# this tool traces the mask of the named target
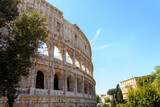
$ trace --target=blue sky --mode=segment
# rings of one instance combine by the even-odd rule
[[[92,50],[92,59],[94,66],[94,77],[96,81],[96,92],[99,94],[106,94],[108,89],[115,88],[117,84],[120,84],[120,81],[127,79],[132,76],[140,76],[149,74],[154,71],[154,67],[157,65],[160,65],[160,0],[46,0],[51,4],[56,7],[63,12],[63,15],[65,19],[72,23],[76,23],[81,29],[89,40],[91,44]]]

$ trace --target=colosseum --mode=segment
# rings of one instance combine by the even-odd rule
[[[48,25],[47,28],[49,31],[48,37],[41,41],[44,45],[44,50],[39,51],[39,57],[35,58],[36,66],[30,69],[30,74],[27,79],[23,79],[20,83],[20,94],[15,103],[15,107],[96,107],[95,86],[95,81],[93,78],[93,65],[91,59],[91,47],[89,41],[81,30],[76,24],[72,24],[63,18],[63,13],[55,7],[50,4],[45,0],[22,0],[20,7],[19,5],[20,10],[25,7],[26,7],[29,13],[33,8],[39,10],[41,15],[46,16]],[[1,102],[0,106],[4,106],[3,101],[7,101],[3,99]]]

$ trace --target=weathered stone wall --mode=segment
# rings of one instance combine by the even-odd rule
[[[15,107],[55,107],[96,107],[95,86],[95,81],[93,78],[93,65],[91,59],[91,48],[88,40],[81,30],[76,24],[72,24],[67,21],[63,18],[63,13],[53,6],[44,0],[23,0],[19,7],[21,12],[23,8],[26,8],[30,13],[33,8],[42,15],[40,16],[45,16],[47,19],[49,34],[47,38],[43,41],[46,45],[46,50],[47,50],[45,54],[39,54],[40,57],[32,59],[36,62],[36,66],[30,69],[30,74],[28,78],[21,81],[19,90],[21,91],[19,98],[16,100]],[[5,107],[6,99],[1,99],[0,106]],[[58,48],[58,59],[55,55],[55,48]],[[40,74],[37,74],[39,70]],[[68,57],[68,62],[67,60]]]

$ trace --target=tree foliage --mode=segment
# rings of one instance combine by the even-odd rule
[[[139,106],[142,107],[159,107],[160,105],[160,95],[159,95],[157,90],[155,90],[155,88],[151,85],[147,85],[149,86],[144,86],[140,88],[134,89],[136,90],[131,89],[129,90],[127,106],[128,105],[135,107]]]
[[[19,16],[18,9],[17,5],[20,3],[20,0],[0,0],[0,27],[7,25],[5,24],[11,21],[15,20],[16,17]]]
[[[18,83],[19,83],[22,78],[22,77],[26,77],[28,76],[30,67],[34,64],[33,63],[30,59],[36,56],[36,54],[38,46],[38,40],[41,39],[45,38],[47,36],[47,32],[46,28],[45,19],[40,17],[37,13],[32,12],[32,13],[29,17],[27,12],[24,12],[21,17],[17,18],[15,18],[19,15],[17,6],[19,2],[19,0],[1,0],[0,3],[0,14],[1,28],[7,28],[7,33],[0,32],[1,37],[0,40],[0,95],[3,96],[7,96],[9,106],[12,107],[13,105],[14,100],[17,96],[17,90],[16,90],[19,85]]]
[[[110,102],[110,97],[105,97],[104,99],[105,103]]]
[[[118,104],[119,103],[123,103],[123,95],[121,90],[119,86],[119,84],[117,84],[116,89],[116,93],[115,98]]]
[[[136,89],[134,89],[131,87],[129,87],[127,103],[126,104],[122,104],[121,107],[160,107],[160,89],[159,91],[160,86],[159,83],[160,85],[160,77],[159,73],[160,69],[160,66],[156,66],[155,68],[156,71],[150,75],[140,77],[138,80],[138,85]]]
[[[96,96],[96,100],[98,104],[100,100],[100,98],[98,94],[97,93]]]
[[[109,89],[107,92],[108,95],[112,95],[112,96],[116,94],[116,89],[114,87],[113,89]]]

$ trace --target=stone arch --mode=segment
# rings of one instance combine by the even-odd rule
[[[54,85],[53,89],[56,90],[63,90],[63,78],[61,73],[58,72],[54,74],[54,84],[53,87]]]
[[[92,89],[92,85],[93,84],[89,83],[89,94],[92,95],[92,91],[93,87]]]
[[[73,57],[71,49],[66,49],[66,62],[72,64],[73,64],[73,58],[71,57]]]
[[[63,59],[62,55],[62,51],[60,50],[62,50],[60,45],[59,44],[55,44],[54,47],[54,58],[61,60]]]
[[[36,81],[36,88],[43,89],[44,89],[44,75],[42,71],[38,70],[37,72]]]
[[[85,79],[84,81],[84,93],[87,94],[88,94],[88,83]]]
[[[54,89],[56,90],[60,89],[58,87],[58,84],[59,80],[57,74],[55,74],[54,77]]]
[[[77,91],[78,93],[82,93],[82,79],[79,77],[77,77]]]
[[[75,54],[75,66],[78,68],[80,68],[80,58],[79,54]]]
[[[85,59],[83,58],[81,58],[81,62],[82,70],[85,71]]]
[[[74,81],[73,76],[69,75],[67,78],[67,90],[70,91],[74,91]]]
[[[39,40],[38,43],[38,53],[44,55],[49,56],[49,44],[47,40]]]
[[[89,64],[86,60],[86,65],[85,63],[86,67],[86,73],[89,74],[90,74],[89,69]]]

